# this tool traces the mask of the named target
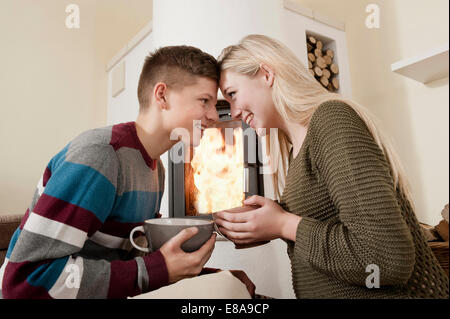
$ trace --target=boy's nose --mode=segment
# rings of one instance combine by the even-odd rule
[[[215,107],[210,107],[206,115],[207,118],[209,122],[218,122],[219,120],[219,116],[216,107],[214,106]]]

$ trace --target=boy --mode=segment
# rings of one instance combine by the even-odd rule
[[[140,110],[136,121],[87,131],[73,140],[50,161],[39,183],[31,204],[27,210],[21,224],[12,237],[4,264],[0,270],[0,297],[7,298],[124,298],[157,289],[184,278],[198,275],[211,254],[215,244],[215,235],[196,252],[184,254],[179,245],[196,234],[196,228],[190,228],[181,232],[157,251],[141,257],[134,255],[128,237],[132,229],[147,219],[158,217],[164,184],[164,168],[159,156],[171,148],[178,140],[170,140],[171,131],[178,128],[186,129],[193,136],[193,121],[198,120],[203,129],[219,119],[215,107],[217,97],[219,70],[215,59],[197,48],[185,46],[162,47],[146,58],[139,80],[138,95]]]

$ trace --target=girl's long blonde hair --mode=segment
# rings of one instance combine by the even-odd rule
[[[295,122],[307,127],[314,112],[321,103],[330,100],[340,100],[351,106],[366,124],[375,141],[383,152],[389,164],[395,187],[401,191],[412,207],[414,206],[409,185],[402,165],[391,143],[377,128],[371,114],[362,106],[338,94],[329,92],[316,80],[289,48],[280,42],[267,36],[254,34],[245,37],[237,44],[224,48],[218,59],[221,67],[221,71],[228,70],[252,77],[257,73],[262,63],[271,67],[275,74],[272,90],[272,96],[276,109],[285,121]],[[270,160],[271,164],[277,166],[273,175],[275,197],[279,199],[284,188],[284,183],[287,173],[289,157],[290,143],[286,135],[279,129],[276,145],[268,145]]]

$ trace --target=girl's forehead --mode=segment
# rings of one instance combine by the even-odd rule
[[[219,86],[221,87],[223,87],[229,84],[227,83],[230,83],[230,78],[228,74],[227,75],[227,71],[222,71],[220,77]]]
[[[229,85],[239,83],[243,81],[243,80],[247,77],[243,75],[233,71],[227,70],[223,71],[222,71],[220,79],[220,85]]]

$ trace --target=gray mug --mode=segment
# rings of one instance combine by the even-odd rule
[[[214,227],[214,222],[211,220],[184,218],[159,218],[155,219],[145,220],[144,225],[135,227],[130,234],[130,242],[138,250],[149,253],[156,251],[165,243],[185,228],[194,227],[198,228],[198,233],[182,244],[181,247],[185,252],[192,252],[198,250],[205,242],[211,238]],[[139,246],[133,241],[133,236],[136,231],[143,232],[146,236],[148,244],[148,248]]]

